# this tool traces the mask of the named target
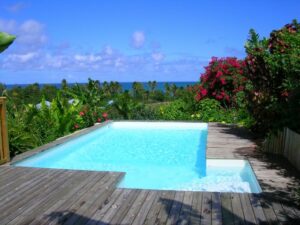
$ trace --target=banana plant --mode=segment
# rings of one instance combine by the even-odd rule
[[[3,32],[0,32],[0,53],[4,51],[6,49],[12,44],[16,37],[13,35],[8,34]]]
[[[130,96],[128,92],[126,92],[123,94],[118,95],[115,101],[112,105],[119,113],[125,119],[132,119],[132,115],[134,112],[135,111],[143,105],[137,101],[131,96]]]

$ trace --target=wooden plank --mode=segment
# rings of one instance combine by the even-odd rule
[[[184,196],[183,202],[182,205],[180,214],[179,219],[177,224],[186,225],[190,223],[190,216],[192,209],[192,204],[193,196],[192,192],[188,191],[185,191]]]
[[[0,97],[1,101],[1,111],[0,109],[1,117],[1,142],[2,152],[1,161],[8,162],[9,162],[10,158],[9,148],[8,137],[7,127],[6,114],[6,98],[4,97]]]
[[[234,224],[234,218],[231,199],[231,194],[229,193],[221,193],[221,200],[222,214],[222,218],[223,224]]]
[[[119,210],[121,206],[126,200],[127,199],[132,195],[132,190],[128,189],[123,189],[121,194],[120,195],[111,206],[103,215],[103,217],[101,217],[98,224],[101,225],[109,224],[110,222],[117,213]]]
[[[174,200],[172,204],[172,206],[167,219],[166,224],[167,225],[177,224],[179,218],[179,214],[182,206],[182,202],[184,197],[184,192],[182,191],[178,191],[175,193],[175,197]]]
[[[96,212],[90,218],[86,225],[96,225],[107,212],[109,209],[113,207],[113,205],[115,202],[120,196],[124,190],[125,189],[115,189],[111,195],[108,199],[108,200],[104,202],[104,204],[97,208]]]
[[[7,190],[11,190],[10,185],[11,185],[16,182],[18,182],[19,179],[24,177],[28,176],[30,176],[26,178],[31,181],[32,177],[30,177],[35,175],[33,174],[41,173],[39,174],[43,173],[42,171],[34,170],[28,170],[28,168],[20,169],[21,168],[16,169],[12,167],[8,172],[1,176],[0,183],[0,191],[1,189],[0,195],[8,194],[7,191]],[[7,197],[6,195],[5,197]]]
[[[10,170],[6,173],[1,176],[0,182],[0,186],[4,186],[9,182],[17,180],[20,176],[27,175],[25,174],[29,172],[27,171],[31,171],[27,168],[14,168]],[[11,178],[13,177],[14,179]]]
[[[161,209],[162,208],[164,207],[162,202],[171,201],[173,200],[170,200],[170,193],[172,192],[162,191],[158,191],[154,201],[144,221],[144,225],[148,225],[155,224],[156,222],[156,220]]]
[[[245,224],[245,220],[244,215],[240,198],[240,195],[237,193],[231,193],[231,198],[232,212],[233,216],[234,224],[238,224],[240,225]]]
[[[91,174],[92,173],[80,172],[76,172],[75,174],[71,175],[70,179],[69,179],[60,186],[52,193],[48,194],[47,196],[37,203],[35,207],[31,207],[26,210],[27,212],[22,213],[22,215],[26,219],[27,223],[28,224],[32,222],[36,219],[40,217],[46,211],[54,205],[59,201],[66,198],[71,196],[80,187],[85,184],[86,180],[88,179]],[[45,214],[47,215],[51,214],[49,213],[50,214]]]
[[[27,185],[25,190],[21,192],[22,194],[15,195],[8,198],[1,202],[0,211],[2,212],[0,216],[0,218],[5,217],[9,214],[13,212],[17,208],[22,207],[23,205],[28,203],[28,201],[32,201],[32,199],[43,192],[49,185],[49,181],[51,184],[51,180],[55,179],[61,175],[62,174],[58,172],[60,171],[49,171],[49,173],[53,176],[45,176],[40,178],[42,179],[38,179],[36,183],[31,183]]]
[[[174,201],[176,192],[174,191],[168,191],[166,197],[167,198],[161,199],[163,204],[162,205],[156,219],[156,223],[159,224],[165,224],[170,214],[171,209]]]
[[[1,176],[8,171],[12,169],[11,168],[10,166],[0,166],[0,176]]]
[[[204,192],[203,194],[202,201],[202,207],[201,214],[202,218],[201,220],[201,224],[212,224],[212,193],[208,192]]]
[[[268,224],[268,222],[263,210],[262,206],[257,195],[253,194],[249,194],[249,198],[252,206],[257,223],[258,224],[263,224],[261,225]]]
[[[115,186],[123,175],[124,174],[108,174],[109,179],[107,180],[102,179],[99,185],[99,191],[96,191],[96,193],[90,197],[88,201],[84,204],[80,211],[76,212],[79,213],[82,217],[74,224],[86,224],[91,216],[96,212],[98,208],[102,208],[105,203],[109,198],[109,197],[113,192],[115,190]]]
[[[10,207],[8,211],[9,214],[6,214],[5,218],[1,220],[3,224],[5,224],[14,219],[19,219],[19,215],[23,213],[24,211],[25,210],[32,207],[32,204],[34,207],[36,203],[37,205],[41,199],[46,197],[52,193],[52,192],[57,190],[62,184],[70,178],[72,173],[71,172],[67,174],[60,174],[55,178],[55,182],[51,182],[47,185],[45,185],[38,190],[41,192],[37,192],[27,199],[25,200],[27,201],[22,201],[22,205],[18,203],[13,205],[13,207]],[[14,224],[16,223],[11,223]]]
[[[212,194],[212,225],[221,225],[222,223],[222,213],[221,200],[220,193],[215,192],[213,193]]]
[[[117,212],[109,222],[111,224],[120,224],[120,223],[123,218],[127,213],[132,206],[133,203],[136,199],[139,194],[140,194],[141,190],[132,190],[130,194],[126,200],[121,204]]]
[[[279,222],[273,209],[272,205],[265,199],[266,197],[262,195],[261,194],[259,200],[265,216],[268,221],[269,224],[279,224]]]
[[[86,173],[87,178],[82,185],[74,186],[74,189],[67,195],[58,200],[55,204],[45,211],[42,215],[38,217],[29,224],[32,225],[54,224],[56,224],[62,221],[66,221],[70,216],[71,215],[67,212],[71,212],[71,208],[73,204],[74,204],[81,199],[83,199],[83,197],[86,193],[86,190],[90,190],[103,176],[103,174],[92,173],[89,177]],[[67,213],[58,213],[60,212],[65,212]]]
[[[280,202],[278,201],[280,200],[272,199],[272,198],[267,200],[272,207],[280,224],[286,224],[288,222],[288,218],[286,216],[285,210],[283,208]]]
[[[103,180],[105,181],[109,179],[109,175],[106,173],[104,174],[102,174],[97,177],[97,182],[88,190],[86,190],[84,195],[73,204],[69,210],[69,211],[73,212],[68,215],[68,216],[64,218],[64,224],[68,225],[69,224],[75,224],[75,222],[79,219],[79,215],[80,217],[82,212],[83,213],[85,209],[85,205],[92,199],[94,200],[94,197],[93,197],[96,193],[96,192],[100,190],[99,187],[99,182]]]
[[[248,194],[240,194],[241,204],[243,209],[245,221],[246,224],[256,224],[256,220],[255,217],[250,200],[248,196]]]
[[[51,191],[40,196],[34,199],[33,203],[23,208],[24,210],[23,212],[19,211],[17,216],[12,219],[8,224],[9,225],[13,225],[22,224],[22,221],[26,221],[27,224],[31,222],[32,221],[43,212],[48,208],[52,206],[56,201],[69,192],[74,187],[74,183],[75,181],[77,185],[81,180],[85,179],[84,178],[83,174],[79,173],[70,173],[69,175],[65,175],[64,178],[60,184],[60,182],[52,186]]]
[[[158,195],[158,191],[150,191],[144,203],[141,207],[141,209],[138,213],[133,222],[132,225],[137,225],[144,224],[144,222],[147,216],[149,211]]]
[[[32,170],[25,174],[17,178],[18,177],[14,177],[10,182],[8,181],[5,185],[1,186],[0,191],[0,202],[4,201],[4,199],[7,199],[13,196],[21,194],[27,186],[29,184],[34,182],[38,182],[40,178],[39,176],[43,175],[44,173],[44,171],[40,171]]]
[[[190,224],[200,224],[202,216],[201,218],[202,197],[202,192],[195,192],[193,193],[192,210],[190,214]]]
[[[147,190],[141,190],[141,191],[136,199],[132,204],[132,205],[127,213],[122,219],[120,223],[121,224],[132,224],[132,223],[139,212],[141,208],[141,207],[144,202],[146,198],[149,193],[149,191]]]
[[[105,198],[107,198],[107,194],[105,194],[105,191],[111,189],[109,188],[113,188],[110,185],[113,185],[115,180],[115,179],[110,177],[112,176],[108,173],[106,173],[102,178],[102,179],[97,182],[94,187],[87,192],[84,199],[81,201],[77,202],[77,206],[73,208],[74,215],[70,217],[66,222],[65,220],[65,225],[74,225],[80,223],[80,221],[87,219],[89,215],[95,211],[89,212],[89,209],[93,206],[97,207],[96,204],[92,204],[103,194]],[[107,184],[105,183],[109,183],[109,186],[107,189],[103,186]],[[100,205],[102,205],[105,200],[105,199],[101,199]]]

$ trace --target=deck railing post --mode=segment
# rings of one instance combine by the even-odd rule
[[[6,115],[6,98],[4,97],[0,97],[0,112],[1,124],[0,128],[1,132],[0,131],[1,137],[1,145],[0,164],[8,162],[10,159],[9,147],[8,138],[7,126]]]

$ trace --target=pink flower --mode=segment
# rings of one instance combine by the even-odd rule
[[[79,111],[79,114],[80,116],[84,116],[85,114],[85,113],[81,111],[80,113]]]
[[[224,85],[226,84],[226,80],[223,78],[220,79],[220,80],[223,86]]]
[[[100,123],[101,122],[101,118],[98,118],[97,121],[98,122]]]
[[[211,59],[211,62],[214,62],[218,60],[218,58],[213,56]]]
[[[219,100],[223,99],[223,96],[221,95],[216,95],[216,99]]]
[[[281,95],[283,97],[288,97],[289,94],[286,90],[282,92]]]
[[[78,123],[77,125],[76,123],[74,126],[75,129],[78,129],[79,127]]]
[[[224,74],[220,71],[218,71],[216,75],[217,79],[218,78]]]
[[[200,101],[202,97],[200,97],[202,96],[198,93],[195,98],[196,98],[196,101]]]
[[[203,89],[200,91],[202,96],[206,96],[207,94],[207,90],[205,89]]]
[[[102,117],[106,119],[108,116],[108,115],[105,111],[102,115]]]
[[[227,102],[230,102],[230,99],[228,95],[225,95],[225,98]]]

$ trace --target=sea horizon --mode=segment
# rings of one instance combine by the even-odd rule
[[[197,83],[199,83],[199,81],[155,81],[157,82],[156,89],[159,90],[163,90],[166,83],[170,84],[170,85],[174,84],[178,87],[184,87],[193,85]],[[43,83],[33,82],[35,83],[19,84],[6,84],[2,83],[7,89],[11,89],[17,87],[25,88],[26,87],[33,84],[37,83],[41,89],[44,86],[49,85],[54,86],[57,88],[61,88],[61,82],[59,83]],[[105,82],[109,83],[112,82],[117,82],[122,86],[123,90],[131,90],[132,88],[132,84],[135,82],[141,83],[144,87],[146,90],[148,87],[148,81],[144,82],[135,81],[129,82],[131,81],[126,82],[112,81],[104,81],[99,83],[101,85]],[[89,83],[87,82],[71,82],[66,84],[69,86],[72,86],[76,84],[80,84],[83,85]]]

